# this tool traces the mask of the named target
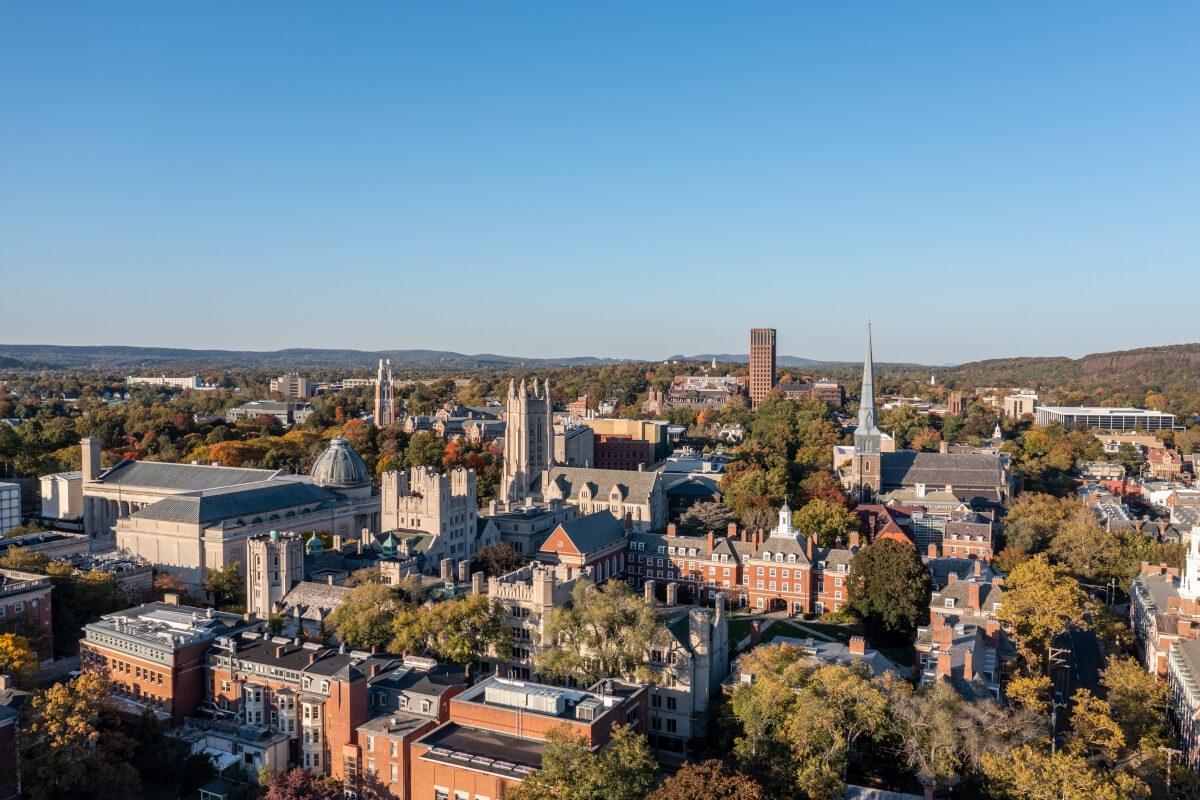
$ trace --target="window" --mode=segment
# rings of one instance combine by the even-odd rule
[[[449,790],[445,788],[435,786],[434,789],[435,793],[434,800],[449,800]]]
[[[391,764],[390,769],[390,782],[395,783],[399,781],[398,764]]]
[[[374,752],[374,736],[366,736],[367,744],[367,752]]]
[[[667,697],[667,710],[672,711],[676,710],[677,704],[677,699],[674,697]]]
[[[666,728],[668,733],[675,733],[677,730],[677,722],[674,718],[670,718],[666,720]]]

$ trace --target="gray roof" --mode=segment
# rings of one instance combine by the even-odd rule
[[[595,513],[564,521],[558,527],[562,528],[575,546],[583,554],[603,549],[614,542],[624,539],[625,531],[624,525],[607,511],[601,511]]]
[[[100,475],[98,480],[107,485],[134,486],[164,490],[187,491],[211,489],[265,481],[281,475],[282,471],[173,463],[124,460]]]
[[[660,480],[660,473],[653,471],[620,470],[557,466],[550,469],[545,473],[547,481],[558,486],[565,499],[578,500],[581,489],[586,485],[590,487],[594,497],[606,501],[610,495],[614,486],[620,487],[623,498],[637,504],[648,503],[655,486]]]
[[[252,484],[226,487],[186,493],[165,498],[134,513],[130,517],[176,522],[207,524],[248,516],[260,515],[304,505],[326,507],[344,502],[333,492],[303,481],[295,480],[271,480]]]
[[[950,485],[954,488],[992,489],[1006,485],[1004,470],[999,457],[991,454],[925,453],[904,450],[881,454],[882,481],[885,488],[921,484],[934,488]]]
[[[371,476],[365,464],[359,455],[344,437],[338,436],[332,439],[329,446],[314,462],[311,473],[313,482],[321,486],[340,487],[357,487],[371,484]]]
[[[301,618],[320,622],[339,605],[352,590],[351,587],[306,581],[302,581],[290,590],[280,601],[284,615],[291,616],[299,609]]]

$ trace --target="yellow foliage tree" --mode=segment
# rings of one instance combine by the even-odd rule
[[[0,674],[9,674],[20,683],[26,683],[31,679],[38,666],[38,660],[36,654],[27,639],[21,636],[10,633],[0,634]]]

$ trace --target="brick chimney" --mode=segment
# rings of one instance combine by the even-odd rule
[[[666,528],[666,536],[669,538],[675,538],[677,534],[677,528],[675,523],[669,523]]]
[[[281,658],[286,652],[286,645],[278,645],[275,649],[275,658]]]
[[[760,620],[754,620],[751,622],[750,637],[750,647],[752,648],[758,645],[761,635],[762,624]]]
[[[958,577],[956,572],[951,571],[948,575],[947,585],[948,584],[957,582]]]
[[[950,652],[942,652],[938,654],[936,664],[936,677],[939,679],[950,679],[952,670],[952,661]]]
[[[815,535],[809,535],[805,540],[805,553],[810,562],[814,559],[814,543]]]
[[[860,546],[860,535],[858,531],[851,531],[849,534],[849,548],[856,548]]]
[[[973,574],[977,577],[982,577],[982,563],[983,563],[981,559],[975,559],[973,567],[974,567]]]
[[[1165,535],[1168,523],[1166,519],[1160,518],[1158,521],[1159,534],[1161,539]]]
[[[1145,520],[1141,517],[1136,517],[1132,522],[1133,525],[1136,531],[1140,533],[1142,529]]]
[[[308,661],[310,665],[316,661],[320,651],[314,650],[309,652]]]
[[[930,558],[939,558],[939,548],[937,542],[929,542],[927,549],[927,556]]]
[[[11,675],[5,674],[0,674],[0,692],[6,691],[14,688],[13,679]]]
[[[973,649],[968,648],[964,654],[963,671],[964,680],[970,680],[974,678],[973,655]]]
[[[715,538],[714,534],[711,530],[707,535],[707,555],[711,556],[714,548]]]
[[[865,655],[865,639],[861,636],[852,636],[850,639],[848,644],[850,653],[856,655]]]
[[[952,645],[953,637],[953,628],[948,624],[943,622],[935,625],[934,634],[934,640],[936,645],[942,649],[947,649]]]
[[[979,610],[981,607],[981,584],[974,581],[968,582],[968,607],[974,610]]]
[[[727,526],[727,537],[732,539],[738,537],[738,527],[736,522],[730,522]]]

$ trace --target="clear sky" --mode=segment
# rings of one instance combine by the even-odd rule
[[[656,358],[679,352],[745,352],[751,325],[776,326],[781,354],[859,359],[862,321],[874,320],[877,359],[947,363],[992,356],[1082,353],[1200,339],[1195,307],[1200,255],[1200,3],[1018,2],[825,3],[577,2],[90,2],[9,1],[0,4],[0,342],[276,349],[286,347],[425,348],[535,356],[596,355]]]

